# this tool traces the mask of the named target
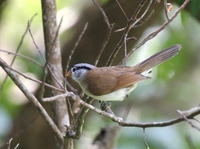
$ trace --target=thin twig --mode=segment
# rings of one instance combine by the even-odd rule
[[[47,63],[45,63],[45,64],[42,71],[42,73],[43,71],[41,80],[42,82],[39,88],[39,94],[38,99],[41,100],[42,100],[42,99],[44,95],[45,89],[44,85],[45,86],[46,77],[48,73],[47,70],[46,66],[47,68]]]
[[[126,122],[121,118],[111,114],[98,109],[91,105],[87,103],[82,100],[77,96],[75,97],[77,98],[72,97],[73,100],[79,100],[80,104],[81,104],[87,108],[99,114],[109,118],[114,121],[118,123],[119,125],[129,127],[138,127],[142,128],[155,127],[164,127],[168,126],[184,121],[184,118],[182,117],[175,118],[167,121],[157,122],[145,122],[147,123],[134,122],[132,123]],[[200,107],[196,107],[189,110],[187,111],[190,111],[189,114],[185,115],[185,117],[189,119],[193,119],[195,116],[200,114]]]
[[[200,121],[198,120],[199,119],[193,118],[196,122],[200,123]]]
[[[199,132],[200,130],[200,128],[199,128],[196,126],[190,121],[189,120],[186,116],[184,116],[182,112],[179,110],[176,111],[181,115],[183,119],[191,125],[191,127],[192,127],[198,130]]]
[[[44,62],[45,63],[46,63],[46,59],[45,58],[41,52],[34,39],[31,29],[31,24],[29,20],[28,22],[28,31],[32,39],[32,41],[34,45],[36,48],[36,49],[40,55]]]
[[[13,81],[19,88],[24,94],[31,103],[37,108],[39,112],[47,123],[52,129],[57,137],[58,137],[61,142],[63,142],[63,136],[58,128],[54,122],[43,107],[33,94],[28,90],[20,80],[18,75],[12,71],[13,70],[9,68],[11,67],[7,64],[1,59],[0,60],[0,65],[10,77]]]
[[[53,42],[52,46],[53,48],[53,46],[56,42],[57,37],[59,36],[59,32],[63,21],[63,16],[62,16],[57,28]]]
[[[128,35],[132,27],[136,24],[141,21],[146,14],[150,7],[152,3],[152,0],[149,3],[148,7],[147,8],[144,12],[139,19],[133,19],[136,18],[137,13],[138,13],[140,12],[134,13],[134,14],[129,21],[128,21],[123,33],[123,34],[120,40],[117,44],[116,46],[109,57],[107,62],[106,65],[107,66],[113,65],[112,64],[113,62],[120,49],[121,49],[124,44],[124,41],[125,39]],[[139,6],[142,7],[145,5],[143,4],[147,1],[142,1]],[[138,9],[138,11],[142,10],[140,9],[142,8]]]
[[[134,23],[135,19],[136,21],[138,17],[139,19],[138,15],[141,11],[147,1],[148,0],[142,0],[138,6],[135,10],[135,11],[132,16],[131,19],[131,21],[132,19]]]
[[[40,63],[33,59],[29,57],[22,54],[9,51],[1,49],[0,50],[2,52],[3,52],[17,56],[25,59],[30,61],[34,63],[40,67],[43,68],[43,67]]]
[[[148,41],[152,39],[153,38],[164,29],[165,29],[166,26],[173,21],[180,12],[187,4],[189,1],[190,0],[185,0],[184,2],[180,7],[169,20],[168,20],[159,28],[155,31],[150,34],[141,42],[133,49],[128,53],[127,57],[126,57],[119,63],[121,64],[125,63],[128,57],[130,57],[134,52]]]
[[[42,99],[43,102],[51,102],[56,100],[60,98],[64,98],[68,97],[75,98],[74,96],[77,96],[72,92],[66,92],[66,93],[58,95],[51,97],[47,97]]]
[[[40,55],[44,62],[45,63],[44,67],[43,71],[44,69],[44,71],[43,75],[45,75],[48,73],[45,73],[47,67],[49,71],[59,86],[64,89],[63,85],[59,83],[59,80],[58,82],[57,78],[53,72],[52,69],[57,69],[57,71],[55,72],[59,73],[60,77],[64,80],[64,78],[62,74],[60,73],[58,72],[60,72],[59,69],[58,69],[53,65],[49,64],[51,63],[48,64],[45,58],[41,52],[40,48],[38,47],[36,42],[33,36],[31,29],[30,23],[28,23],[29,25],[29,30],[28,30],[29,32],[34,45],[36,48],[36,49]],[[52,48],[55,43],[55,41],[58,35],[59,30],[60,26],[61,28],[62,18],[56,31],[56,32],[55,36],[53,40],[53,43]],[[42,83],[41,90],[43,90],[43,85]],[[43,76],[43,80],[47,77],[45,76]]]
[[[114,25],[113,23],[110,27],[106,36],[103,44],[98,54],[95,62],[95,67],[97,65],[103,52],[105,49],[106,45],[107,45],[109,40],[112,33],[112,32]]]
[[[117,3],[120,9],[124,15],[127,21],[129,20],[129,19],[122,7],[118,0],[115,0]]]
[[[90,109],[91,108],[83,107],[79,113],[79,115],[77,117],[76,122],[75,131],[72,132],[74,133],[69,133],[65,134],[69,136],[67,137],[78,139],[81,137],[82,133],[83,126],[85,121],[85,117]],[[91,105],[91,103],[92,103],[94,99],[89,98],[85,101],[87,101],[87,103],[80,99],[79,96],[72,96],[71,99],[75,100],[73,101],[79,100],[79,102],[86,103],[87,105]]]
[[[107,16],[105,12],[104,11],[95,0],[92,0],[94,4],[98,7],[102,14],[104,18],[105,23],[106,23],[108,27],[109,29],[111,25]]]
[[[87,28],[88,24],[89,23],[86,23],[81,33],[78,38],[78,39],[75,44],[71,51],[70,52],[69,57],[68,55],[68,60],[66,66],[66,71],[68,71],[70,62],[71,62],[71,59],[76,49],[84,34]]]
[[[104,11],[95,0],[93,0],[94,4],[98,7],[102,14],[105,22],[106,23],[108,28],[108,32],[106,36],[102,46],[101,49],[100,49],[95,62],[95,67],[97,65],[102,54],[105,49],[106,45],[107,45],[109,40],[112,33],[112,32],[114,25],[115,24],[110,24],[109,20],[105,12]]]
[[[15,53],[18,53],[23,43],[25,37],[28,31],[29,27],[28,23],[27,26],[23,35],[22,36],[17,48]],[[2,84],[0,88],[0,97],[1,97],[4,86],[8,76],[6,76],[2,83]],[[10,66],[12,67],[13,64],[15,60],[17,55],[14,55],[14,56],[11,62]],[[34,14],[31,18],[29,22],[31,23],[37,14]]]
[[[165,14],[168,21],[169,19],[167,8],[167,0],[164,0],[163,2],[164,4],[164,6]]]
[[[133,23],[131,27],[133,27],[139,22],[142,20],[149,10],[151,5],[152,5],[153,0],[150,0],[150,1],[147,7],[140,17],[138,18],[140,19],[136,19]]]
[[[11,149],[11,145],[13,138],[10,138],[8,142],[7,143],[7,148],[5,149]],[[17,149],[19,145],[19,142],[18,144],[12,149]],[[5,147],[0,147],[3,149]]]
[[[13,148],[16,149],[19,147],[19,143]]]
[[[127,33],[124,37],[124,54],[126,58],[127,55]]]
[[[145,128],[143,128],[143,137],[144,143],[147,149],[151,149],[150,148],[147,142],[145,134]]]
[[[131,17],[130,22],[131,20],[134,24],[133,23],[132,28],[135,28],[141,26],[149,20],[152,16],[154,12],[154,11],[153,9],[151,13],[150,11],[150,14],[146,17],[144,21],[142,21],[142,20],[144,16],[143,17],[139,17],[139,19],[137,19],[137,16],[138,14],[144,6],[144,5],[146,2],[146,1],[142,3],[144,4],[140,4],[136,12],[139,12],[135,14]],[[124,31],[125,30],[125,26],[124,28],[118,29],[113,32],[117,32]],[[146,12],[149,10],[150,6],[152,3],[152,2],[151,0],[148,6],[148,9],[146,9]],[[136,24],[140,22],[141,22],[140,24]]]
[[[82,134],[83,126],[84,126],[85,118],[89,110],[87,107],[83,107],[79,113],[78,118],[76,120],[76,124],[75,128],[76,136],[75,134],[76,137],[74,138],[80,138]],[[95,99],[88,98],[86,101],[88,105],[91,105],[94,100]],[[80,100],[79,98],[79,102],[82,101],[84,100]]]
[[[41,91],[40,89],[41,93],[40,98],[41,100],[43,96],[42,97],[44,88],[43,85],[44,87],[44,81],[46,80],[46,76],[47,72],[46,71],[46,66],[50,72],[55,80],[59,86],[60,88],[64,89],[63,85],[59,83],[55,75],[52,70],[53,69],[59,70],[53,65],[49,64],[48,64],[45,58],[41,52],[40,48],[36,45],[38,44],[36,43],[31,30],[29,27],[29,32],[31,36],[31,38],[38,52],[43,60],[45,64],[43,68],[43,74],[42,81],[43,83],[41,85]],[[60,71],[55,71],[60,74],[59,75],[64,81],[64,78],[62,74],[60,73],[58,72]]]
[[[143,25],[149,20],[150,20],[150,19],[153,15],[155,11],[153,9],[147,17],[146,17],[144,21],[139,21],[142,23],[132,26],[134,28],[139,27]]]
[[[40,50],[35,41],[32,33],[30,27],[31,29],[31,25],[32,24],[28,23],[29,27],[29,33],[31,37],[33,43],[37,51],[40,55],[45,64],[43,67],[42,71],[43,71],[42,77],[42,81],[39,91],[39,99],[41,100],[43,96],[44,92],[44,86],[46,79],[47,69],[46,71],[47,63],[45,57],[43,55]]]
[[[10,67],[11,70],[19,74],[25,78],[37,83],[42,84],[43,82],[34,78],[32,78],[14,69]],[[44,83],[44,85],[50,88],[61,92],[65,92],[66,91],[60,88],[58,88],[47,83]]]

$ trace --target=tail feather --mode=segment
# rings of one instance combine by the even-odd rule
[[[177,44],[177,45],[172,46],[155,54],[147,59],[140,63],[134,67],[138,73],[141,73],[162,63],[172,58],[180,51],[181,47],[181,46]]]

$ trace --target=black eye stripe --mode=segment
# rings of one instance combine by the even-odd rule
[[[79,69],[91,70],[92,69],[86,66],[76,66],[72,68],[72,70],[73,72]]]

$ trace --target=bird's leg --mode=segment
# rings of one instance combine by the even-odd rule
[[[100,106],[101,110],[111,114],[115,115],[111,109],[111,102],[107,101],[101,101],[101,105]]]

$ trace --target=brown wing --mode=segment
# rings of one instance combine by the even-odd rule
[[[85,79],[86,82],[87,80],[88,85],[88,89],[92,94],[97,95],[101,95],[109,93],[119,89],[125,87],[129,86],[135,83],[144,79],[146,79],[146,77],[141,75],[142,74],[135,74],[135,72],[127,71],[125,71],[126,67],[103,67],[99,68],[95,68],[89,71]],[[130,69],[130,67],[127,67],[127,69]],[[99,80],[97,81],[92,81],[94,80]]]
[[[148,78],[150,78],[142,75],[143,74],[137,74],[134,72],[121,72],[121,73],[117,78],[117,85],[113,88],[113,92],[115,90],[117,90],[121,88],[127,87],[134,84],[134,85],[138,83],[138,82]]]
[[[88,89],[92,94],[96,95],[100,95],[109,93],[115,87],[117,83],[117,79],[116,76],[118,75],[115,71],[111,71],[108,69],[103,67],[101,68],[95,68],[89,71],[88,72],[87,76],[85,77],[85,81],[86,81],[88,85]],[[92,81],[95,80],[97,81]]]

